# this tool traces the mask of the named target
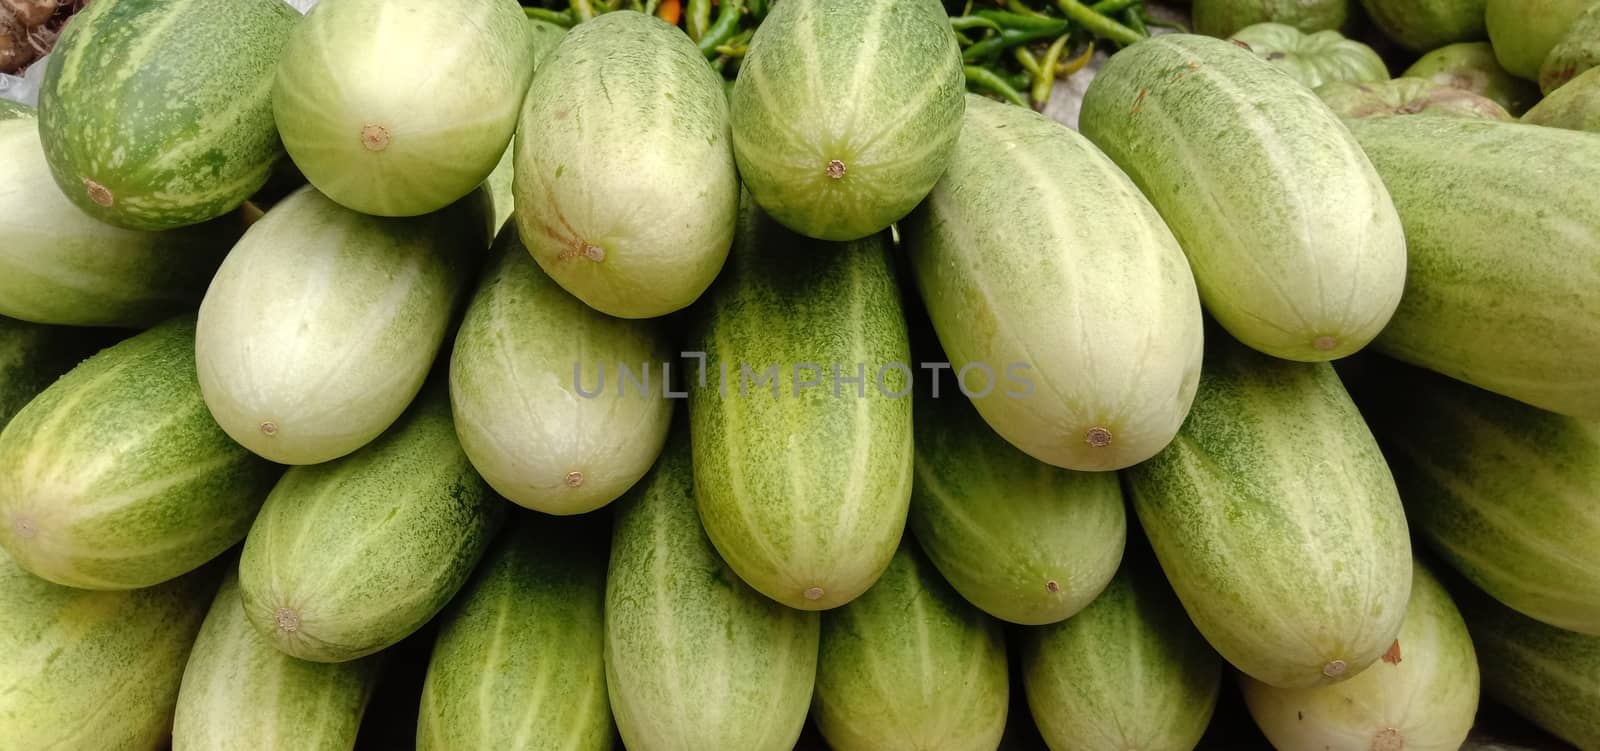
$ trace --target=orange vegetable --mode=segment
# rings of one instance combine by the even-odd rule
[[[663,0],[657,10],[657,16],[668,23],[676,26],[680,22],[682,6],[681,0]]]

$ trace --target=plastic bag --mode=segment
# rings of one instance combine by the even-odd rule
[[[37,106],[37,99],[44,75],[49,56],[47,55],[34,62],[21,76],[0,74],[0,98],[22,103],[32,107]]]

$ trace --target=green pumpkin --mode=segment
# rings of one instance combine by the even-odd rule
[[[1261,23],[1242,29],[1233,35],[1232,40],[1245,46],[1259,57],[1279,68],[1309,88],[1315,89],[1327,83],[1338,81],[1372,82],[1389,80],[1390,76],[1383,60],[1373,49],[1362,43],[1348,39],[1335,30],[1320,31],[1308,34],[1292,26],[1278,23]]]

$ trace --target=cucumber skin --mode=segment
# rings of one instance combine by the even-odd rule
[[[1391,80],[1385,61],[1377,52],[1362,42],[1347,38],[1336,30],[1307,33],[1286,24],[1268,23],[1254,25],[1238,31],[1231,37],[1231,41],[1246,44],[1252,53],[1290,74],[1295,79],[1313,90],[1333,81],[1378,82]]]
[[[1403,73],[1402,77],[1426,78],[1438,84],[1464,89],[1492,99],[1514,115],[1521,115],[1541,99],[1537,85],[1511,74],[1501,67],[1489,41],[1461,42],[1436,49],[1422,56]]]
[[[1488,33],[1485,27],[1485,0],[1360,0],[1369,16],[1386,36],[1412,52],[1426,52],[1449,44],[1485,39]]]
[[[1485,19],[1488,35],[1500,64],[1512,74],[1530,81],[1538,81],[1540,69],[1552,49],[1565,37],[1575,21],[1590,7],[1596,4],[1594,0],[1486,0]]]
[[[1596,133],[1600,133],[1600,73],[1594,68],[1581,74],[1540,102],[1525,114],[1522,121],[1530,124]]]
[[[1442,118],[1387,118],[1352,122],[1351,128],[1387,182],[1407,228],[1410,269],[1405,297],[1374,348],[1387,355],[1556,413],[1600,419],[1600,298],[1592,294],[1600,285],[1600,205],[1582,198],[1584,187],[1600,183],[1600,140],[1589,134],[1513,123]],[[1455,186],[1445,198],[1438,185]]]
[[[0,317],[0,430],[40,393],[94,352],[106,337],[102,332],[41,325]]]
[[[1226,39],[1239,30],[1258,23],[1271,22],[1286,24],[1308,33],[1325,30],[1337,30],[1345,26],[1349,11],[1350,0],[1196,0],[1192,3],[1193,27],[1195,33]]]
[[[1542,63],[1539,74],[1540,89],[1547,96],[1568,83],[1579,74],[1600,64],[1600,2],[1595,2],[1575,20],[1563,39],[1555,45]]]
[[[1231,334],[1258,350],[1285,359],[1314,362],[1336,359],[1360,350],[1384,327],[1400,300],[1406,273],[1405,237],[1386,188],[1343,124],[1313,93],[1247,51],[1223,40],[1173,33],[1132,45],[1109,60],[1084,96],[1081,131],[1120,165],[1150,198],[1188,255],[1205,306]]]
[[[1465,89],[1443,85],[1425,78],[1400,78],[1390,81],[1371,83],[1336,82],[1320,86],[1315,92],[1336,114],[1349,119],[1397,116],[1439,116],[1510,121],[1514,119],[1501,105],[1490,99]]]

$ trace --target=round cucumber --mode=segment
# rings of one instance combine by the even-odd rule
[[[1524,115],[1523,122],[1536,125],[1600,133],[1600,71],[1591,69],[1575,77],[1572,81],[1553,92]]]
[[[1503,107],[1492,100],[1467,90],[1444,85],[1422,78],[1401,78],[1388,81],[1364,83],[1348,82],[1333,82],[1317,88],[1316,93],[1335,113],[1345,118],[1355,119],[1404,115],[1444,116],[1507,121],[1514,119]]]
[[[1276,23],[1261,23],[1242,29],[1231,36],[1232,41],[1243,44],[1254,54],[1290,74],[1293,78],[1309,88],[1315,89],[1327,83],[1340,81],[1363,82],[1386,81],[1390,78],[1386,63],[1371,47],[1331,30],[1306,33],[1292,26]]]
[[[1597,0],[1487,0],[1484,18],[1496,57],[1505,70],[1523,79],[1537,82],[1541,67],[1551,51],[1566,35],[1586,9],[1597,4]]]
[[[1520,115],[1539,100],[1539,91],[1535,84],[1512,75],[1502,68],[1495,57],[1493,48],[1489,42],[1463,42],[1439,48],[1425,54],[1402,74],[1407,78],[1424,78],[1439,84],[1467,90],[1492,99],[1514,115]]]
[[[1349,13],[1349,0],[1194,0],[1192,7],[1193,28],[1196,33],[1222,38],[1229,37],[1239,30],[1260,23],[1271,22],[1288,25],[1308,33],[1326,30],[1338,30],[1344,26]]]
[[[1485,0],[1362,0],[1362,4],[1375,25],[1388,37],[1411,51],[1423,52],[1454,43],[1484,39],[1487,33],[1485,27]]]
[[[752,40],[732,92],[732,132],[739,173],[758,204],[783,225],[805,236],[834,241],[856,240],[875,234],[904,217],[928,194],[949,164],[961,127],[965,99],[961,53],[945,11],[936,0],[815,0],[774,5]]]

